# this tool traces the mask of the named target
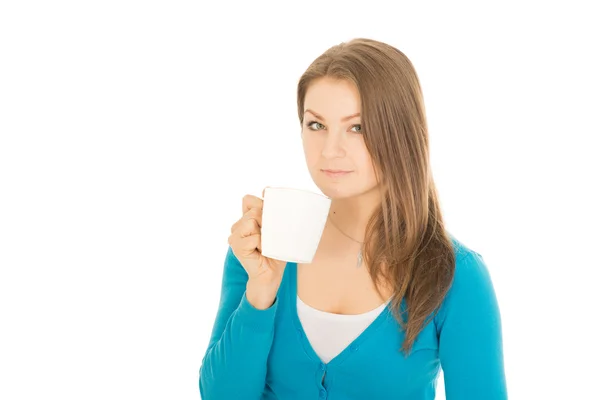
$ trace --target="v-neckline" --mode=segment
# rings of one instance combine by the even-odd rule
[[[297,306],[297,271],[298,265],[294,262],[290,262],[287,266],[290,270],[290,284],[288,296],[290,311],[299,339],[308,357],[315,361],[328,366],[334,366],[343,362],[345,359],[358,350],[360,345],[377,331],[385,320],[391,315],[389,311],[389,305],[388,303],[373,322],[355,339],[337,355],[327,363],[323,363],[321,359],[317,354],[307,337],[306,333],[299,318]]]

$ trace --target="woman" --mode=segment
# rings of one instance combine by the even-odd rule
[[[500,311],[487,267],[481,256],[446,232],[430,168],[427,124],[419,79],[409,59],[400,51],[384,43],[368,39],[356,39],[330,48],[311,64],[298,83],[297,100],[306,162],[312,178],[321,191],[332,199],[330,212],[315,258],[311,264],[286,263],[263,257],[260,252],[261,198],[244,196],[242,218],[232,226],[224,269],[220,304],[209,345],[200,368],[199,388],[203,399],[434,399],[439,369],[443,369],[447,400],[506,399]]]

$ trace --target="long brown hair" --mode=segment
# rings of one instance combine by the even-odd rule
[[[455,257],[451,236],[446,232],[437,193],[432,176],[429,159],[429,139],[422,90],[414,67],[405,54],[390,45],[372,39],[358,38],[331,47],[315,60],[300,78],[297,89],[298,116],[302,125],[304,112],[304,100],[308,87],[316,78],[327,77],[346,80],[357,86],[361,99],[361,120],[366,147],[371,155],[381,190],[382,202],[370,219],[365,234],[365,262],[379,292],[379,283],[384,282],[393,287],[394,293],[390,303],[392,312],[406,334],[401,350],[408,354],[420,332],[436,313],[450,287],[454,275]]]

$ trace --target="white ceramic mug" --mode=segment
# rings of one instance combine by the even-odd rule
[[[274,259],[299,263],[308,263],[312,262],[322,235],[332,201],[324,195],[301,189],[267,187],[264,191],[261,236],[261,251],[264,256]]]

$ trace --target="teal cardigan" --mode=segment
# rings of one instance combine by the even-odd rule
[[[455,275],[451,287],[438,312],[419,334],[408,358],[398,351],[405,335],[387,307],[357,339],[327,364],[323,363],[312,348],[304,332],[297,313],[297,263],[288,263],[274,304],[266,310],[254,309],[245,296],[247,274],[229,247],[225,260],[220,302],[211,337],[200,367],[199,390],[203,400],[316,399],[342,400],[351,399],[377,399],[434,400],[439,371],[443,369],[446,400],[507,400],[503,355],[501,318],[497,299],[488,269],[481,255],[452,238],[456,257]]]

